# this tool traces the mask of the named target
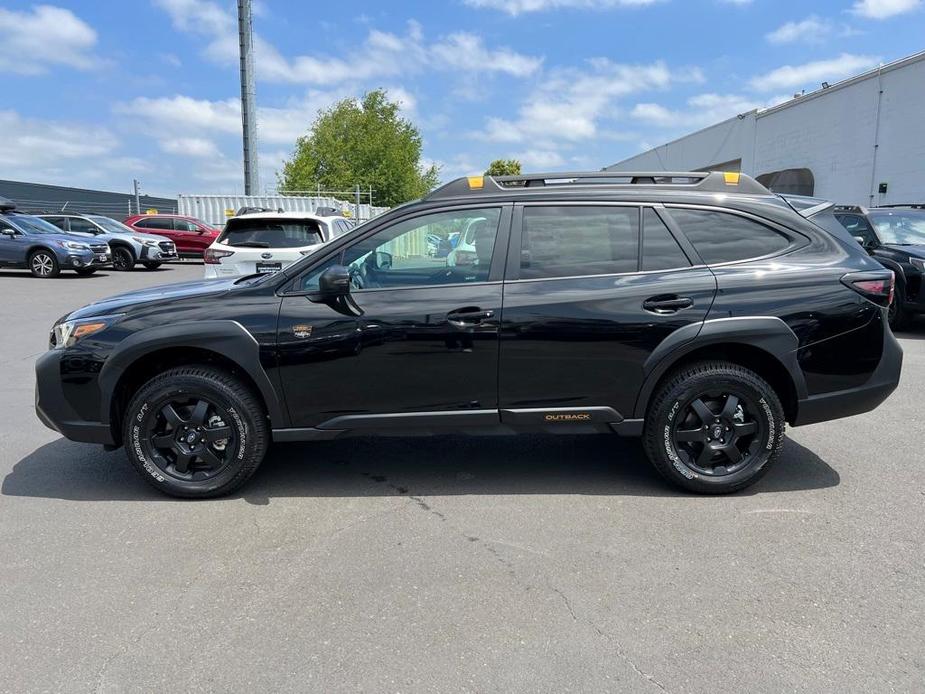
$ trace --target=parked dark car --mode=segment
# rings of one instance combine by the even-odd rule
[[[126,218],[123,223],[128,226],[139,231],[165,237],[174,243],[179,256],[191,258],[201,258],[206,250],[215,240],[221,234],[221,230],[193,217],[165,214],[152,214],[150,215],[133,215]]]
[[[0,197],[0,267],[29,269],[34,277],[49,278],[57,277],[63,269],[72,269],[80,275],[89,275],[111,263],[110,249],[106,241],[98,242],[76,235],[67,234],[39,217],[17,213],[13,202]]]
[[[125,294],[74,311],[55,324],[49,351],[37,360],[37,412],[42,421],[73,440],[123,447],[146,481],[170,495],[201,498],[228,493],[252,476],[271,442],[308,441],[379,432],[503,431],[606,432],[642,437],[647,456],[667,480],[692,492],[723,493],[745,488],[765,475],[781,453],[785,428],[868,412],[889,396],[899,381],[902,353],[886,322],[894,277],[855,244],[843,244],[748,176],[722,173],[636,174],[594,173],[462,178],[360,227],[276,274],[181,284]],[[427,254],[426,236],[435,229],[468,228],[475,219],[472,259],[451,266]]]
[[[925,313],[925,296],[923,284],[925,273],[925,205],[898,205],[887,207],[868,208],[857,206],[839,206],[834,209],[835,217],[864,249],[881,264],[895,273],[896,277],[895,297],[889,312],[890,325],[895,330],[901,330],[907,326],[913,315]]]

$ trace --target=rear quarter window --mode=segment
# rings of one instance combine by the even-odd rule
[[[775,254],[785,250],[793,243],[790,238],[763,224],[735,214],[719,211],[677,208],[670,208],[670,214],[706,264],[716,264],[746,260]]]

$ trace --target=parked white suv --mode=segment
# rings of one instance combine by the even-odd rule
[[[222,233],[204,252],[205,278],[210,279],[244,276],[256,273],[274,273],[297,261],[302,257],[315,251],[325,243],[351,230],[354,225],[352,221],[340,216],[320,216],[302,212],[255,212],[234,217],[229,219]]]

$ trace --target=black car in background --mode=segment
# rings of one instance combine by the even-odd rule
[[[925,297],[923,283],[925,272],[925,205],[898,205],[886,207],[866,208],[858,206],[837,206],[833,211],[836,218],[852,236],[873,257],[885,267],[893,270],[896,276],[895,297],[889,312],[890,325],[895,330],[904,329],[913,315],[925,313]]]
[[[748,177],[737,173],[590,173],[461,178],[358,227],[276,274],[173,285],[125,294],[71,312],[54,324],[49,351],[37,360],[37,413],[43,422],[72,440],[122,447],[144,478],[166,494],[204,498],[232,492],[254,473],[272,442],[325,440],[354,434],[541,431],[641,436],[649,459],[667,480],[694,493],[735,492],[761,479],[781,453],[786,423],[798,426],[866,412],[878,406],[898,385],[903,354],[886,321],[895,277],[850,240],[841,241],[807,218],[817,205],[801,212]],[[473,250],[451,262],[428,253],[428,235],[447,237],[471,229]]]

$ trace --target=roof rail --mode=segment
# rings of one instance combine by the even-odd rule
[[[895,204],[891,204],[879,205],[875,208],[896,208],[919,209],[925,209],[925,203],[897,203]]]
[[[510,191],[531,188],[573,188],[583,186],[595,186],[609,188],[616,188],[642,186],[667,187],[717,193],[741,193],[771,195],[770,191],[749,176],[738,172],[647,172],[593,171],[589,172],[557,172],[502,176],[472,176],[456,179],[435,190],[423,198],[427,200],[499,194]]]

